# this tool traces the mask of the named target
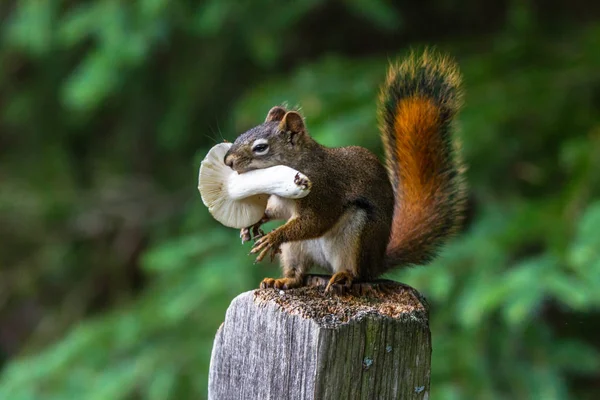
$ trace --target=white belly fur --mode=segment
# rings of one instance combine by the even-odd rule
[[[352,208],[345,212],[334,226],[319,238],[283,244],[282,247],[292,247],[294,251],[299,251],[303,258],[309,259],[313,263],[328,269],[332,272],[357,271],[357,260],[358,242],[367,219],[366,211],[356,208]],[[277,196],[270,196],[267,209],[274,218],[287,220],[296,215],[296,204],[294,200],[281,198]]]

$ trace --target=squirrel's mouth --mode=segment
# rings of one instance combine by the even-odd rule
[[[254,170],[258,169],[258,168],[250,166],[237,166],[237,165],[233,168],[232,169],[239,174],[241,174]]]

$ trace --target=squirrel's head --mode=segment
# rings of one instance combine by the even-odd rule
[[[297,158],[305,142],[311,140],[307,132],[301,115],[295,111],[286,111],[283,107],[276,106],[269,111],[264,123],[255,127],[240,135],[235,141],[225,156],[224,163],[239,173],[241,173],[256,169],[262,169],[277,165],[289,165],[289,162]]]

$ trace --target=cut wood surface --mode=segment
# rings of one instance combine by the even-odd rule
[[[308,287],[284,291],[273,289],[257,290],[244,293],[235,298],[227,311],[225,320],[217,332],[212,353],[209,377],[209,400],[245,399],[429,399],[431,347],[427,305],[414,288],[386,280],[385,288],[362,296],[327,294],[319,287]]]

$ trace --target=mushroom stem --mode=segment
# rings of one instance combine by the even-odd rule
[[[269,194],[287,198],[298,199],[306,196],[310,191],[310,182],[306,176],[291,168],[283,165],[279,165],[268,168],[250,171],[246,173],[240,174],[235,172],[228,178],[227,190],[230,198],[236,200],[245,198],[259,194]],[[305,182],[300,184],[297,182]]]

